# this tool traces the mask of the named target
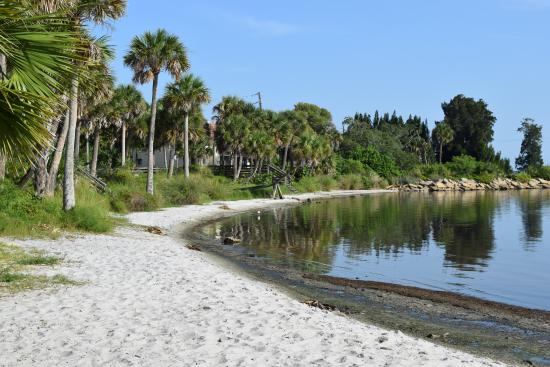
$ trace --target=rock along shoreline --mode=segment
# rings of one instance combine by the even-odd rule
[[[497,178],[488,183],[480,182],[472,179],[462,178],[458,180],[446,179],[420,181],[417,183],[410,183],[398,185],[393,185],[387,188],[406,192],[415,191],[466,191],[489,190],[497,191],[502,190],[540,189],[550,189],[550,181],[538,178],[539,179],[531,179],[527,182],[523,182],[506,178]]]

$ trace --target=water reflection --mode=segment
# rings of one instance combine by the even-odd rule
[[[542,245],[544,230],[543,218],[550,210],[550,191],[536,191],[514,192],[449,192],[429,194],[393,194],[320,201],[298,207],[265,211],[259,216],[255,214],[232,217],[204,228],[207,233],[221,237],[232,236],[242,238],[242,246],[252,249],[259,255],[310,271],[364,278],[376,273],[388,277],[427,282],[439,286],[443,283],[464,286],[464,278],[483,279],[471,273],[483,273],[492,267],[498,269],[515,259],[517,245],[524,251],[536,252]],[[478,289],[479,284],[474,282],[468,286]]]

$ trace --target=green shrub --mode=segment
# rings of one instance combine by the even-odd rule
[[[353,190],[364,189],[365,187],[363,179],[363,176],[355,174],[349,174],[347,175],[341,176],[338,181],[339,181],[339,187],[340,189],[349,190]]]
[[[388,179],[395,177],[401,176],[401,171],[393,160],[385,154],[378,152],[374,147],[370,146],[366,149],[363,162],[369,167],[380,175]]]
[[[451,162],[446,163],[446,167],[451,171],[452,176],[457,178],[464,177],[472,178],[476,179],[480,176],[490,174],[494,175],[505,174],[501,167],[494,163],[478,161],[474,157],[464,155],[454,157]]]
[[[0,182],[0,235],[20,237],[33,236],[44,236],[55,237],[59,235],[62,230],[75,230],[95,232],[108,232],[114,227],[115,221],[109,214],[109,199],[98,192],[88,184],[79,180],[77,181],[76,192],[77,207],[73,210],[68,212],[63,212],[61,195],[59,191],[54,198],[36,198],[30,188],[21,189],[8,180]]]
[[[532,177],[526,172],[517,172],[513,177],[513,179],[523,183],[527,183],[528,181],[532,179]]]
[[[445,178],[449,178],[453,176],[450,171],[448,167],[443,164],[430,164],[426,165],[422,165],[418,166],[421,175],[419,176],[423,179],[436,180]]]
[[[76,207],[64,214],[65,222],[69,228],[73,227],[80,230],[97,233],[106,233],[113,229],[114,225],[114,222],[107,211],[97,206],[89,206],[77,205]]]
[[[550,180],[550,166],[544,166],[540,167],[530,167],[527,171],[528,174],[533,177],[537,178],[541,178],[546,180]]]
[[[386,188],[389,184],[387,180],[381,177],[375,172],[371,170],[372,171],[368,171],[366,175],[362,176],[363,182],[363,186],[366,188]]]
[[[134,174],[130,168],[118,168],[108,177],[108,181],[112,183],[128,184],[136,180],[136,175]]]
[[[348,159],[338,156],[336,159],[336,170],[338,174],[345,175],[351,174],[362,175],[366,173],[365,165],[361,161],[353,159]]]
[[[315,177],[311,176],[304,176],[306,177],[302,177],[299,181],[294,184],[295,188],[300,192],[315,192],[323,190],[319,182]]]
[[[493,173],[483,173],[481,174],[476,176],[475,179],[480,182],[483,183],[488,184],[494,181],[497,177],[497,175]]]
[[[325,175],[321,175],[323,176],[317,176],[318,181],[322,190],[325,191],[329,191],[338,188],[338,182],[331,176]]]
[[[473,157],[465,155],[453,157],[452,161],[447,163],[447,166],[454,176],[467,177],[471,177],[477,173],[478,173],[478,161]]]

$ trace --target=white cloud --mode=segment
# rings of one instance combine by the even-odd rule
[[[256,33],[261,35],[272,36],[284,36],[296,33],[302,30],[301,27],[278,21],[272,20],[262,20],[249,16],[242,16],[228,15],[228,18],[232,21],[241,25]]]

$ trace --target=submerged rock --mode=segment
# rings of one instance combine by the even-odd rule
[[[242,241],[238,238],[232,237],[225,237],[223,241],[223,244],[228,245],[239,243]]]

